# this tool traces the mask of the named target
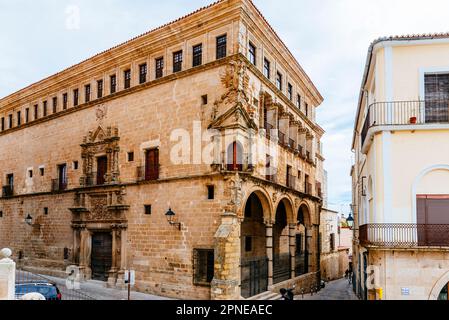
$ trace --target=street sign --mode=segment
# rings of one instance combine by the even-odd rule
[[[410,294],[410,289],[408,288],[401,288],[401,292],[402,296],[409,296]]]
[[[136,285],[135,284],[135,270],[126,270],[125,273],[124,277],[125,281],[126,284],[130,284],[132,286]]]

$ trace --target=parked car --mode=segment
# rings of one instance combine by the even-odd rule
[[[16,299],[19,299],[26,294],[30,293],[34,293],[36,292],[41,294],[48,300],[61,300],[62,296],[59,289],[57,288],[56,284],[48,282],[29,282],[25,283],[20,283],[15,285],[15,295]]]

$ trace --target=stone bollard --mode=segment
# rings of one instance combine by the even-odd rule
[[[12,252],[9,248],[5,248],[0,251],[0,300],[15,300],[15,274],[16,266],[15,262],[11,259]]]

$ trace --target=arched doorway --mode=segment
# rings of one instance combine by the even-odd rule
[[[309,273],[309,260],[310,244],[310,240],[308,237],[308,232],[311,228],[309,211],[307,206],[303,205],[298,209],[297,222],[297,231],[295,239],[296,246],[295,247],[295,275],[300,276]]]
[[[276,211],[275,223],[273,227],[273,283],[275,284],[287,280],[291,278],[291,260],[289,244],[289,229],[286,205],[285,200],[280,202]]]
[[[448,293],[449,289],[449,283],[447,283],[443,288],[440,293],[438,297],[438,300],[449,301],[449,297]]]
[[[266,247],[266,227],[264,223],[264,209],[261,199],[256,193],[252,193],[246,203],[244,213],[244,219],[241,225],[241,296],[245,298],[251,297],[268,290],[268,261]]]
[[[243,171],[243,148],[241,144],[239,142],[235,141],[230,145],[229,146],[227,150],[227,170],[230,171]]]

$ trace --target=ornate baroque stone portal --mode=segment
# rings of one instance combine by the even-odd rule
[[[119,154],[120,150],[119,145],[119,141],[118,128],[114,127],[108,127],[105,131],[101,125],[94,131],[90,131],[88,135],[84,137],[83,142],[81,145],[82,149],[82,162],[83,175],[80,179],[80,186],[90,186],[94,184],[93,182],[95,178],[94,174],[95,156],[106,155],[107,157],[107,169],[104,178],[105,184],[114,184],[119,183]]]

